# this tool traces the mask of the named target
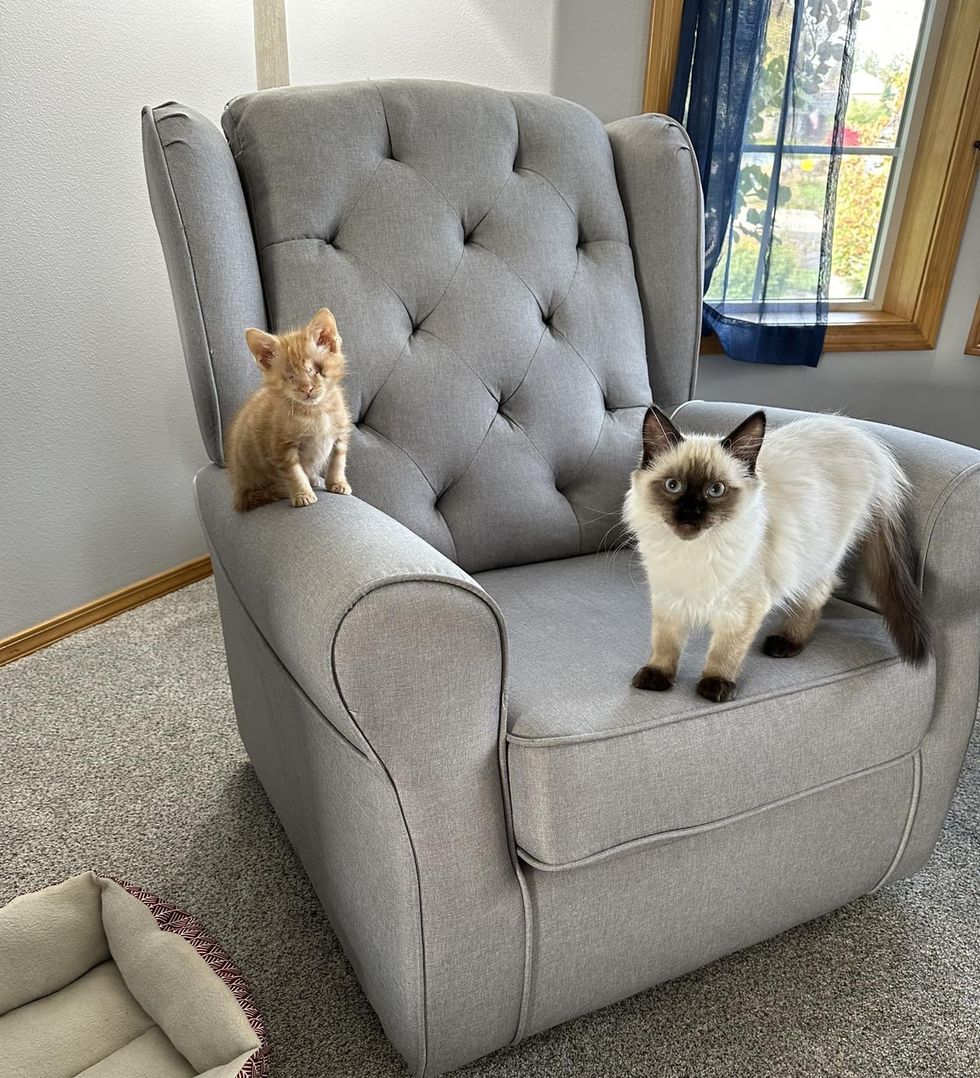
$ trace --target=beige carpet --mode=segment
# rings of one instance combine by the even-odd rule
[[[211,581],[204,581],[0,669],[0,902],[89,868],[143,884],[196,915],[242,965],[270,1030],[275,1078],[402,1077],[407,1073],[385,1039],[244,756],[235,729]],[[943,838],[927,870],[872,897],[679,980],[565,1025],[464,1069],[469,1078],[549,1078],[553,1076],[612,1078],[965,1078],[980,1075],[980,772],[976,737]]]

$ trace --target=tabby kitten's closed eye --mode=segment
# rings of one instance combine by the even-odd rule
[[[334,315],[323,307],[305,327],[278,336],[256,329],[246,330],[246,342],[262,374],[263,383],[238,412],[226,436],[226,456],[237,510],[244,511],[287,497],[296,508],[317,502],[311,483],[323,477],[328,491],[339,494],[351,494],[345,470],[351,421],[341,384],[346,364]]]
[[[885,444],[840,417],[812,416],[767,433],[765,412],[755,412],[723,439],[701,434],[683,435],[659,409],[651,407],[644,420],[642,463],[634,473],[625,508],[625,520],[634,534],[651,590],[652,638],[650,658],[633,678],[634,687],[662,691],[672,687],[689,628],[708,625],[712,635],[698,693],[716,702],[731,699],[746,654],[766,614],[777,604],[786,612],[780,629],[764,641],[765,654],[781,659],[798,654],[813,634],[824,606],[836,585],[839,566],[852,548],[859,552],[888,628],[902,657],[911,664],[926,661],[928,638],[917,581],[917,553],[907,519],[909,482]]]

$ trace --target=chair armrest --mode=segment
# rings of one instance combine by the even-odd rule
[[[494,730],[499,726],[505,632],[500,612],[489,595],[464,571],[412,531],[359,498],[320,493],[317,504],[297,510],[284,501],[245,514],[234,511],[226,471],[212,465],[199,472],[194,481],[198,507],[210,547],[251,618],[283,665],[323,714],[347,738],[364,751],[366,742],[385,736],[384,713],[360,713],[354,722],[348,693],[374,693],[393,676],[390,665],[396,653],[407,663],[402,632],[411,631],[416,680],[465,660],[467,647],[478,647],[486,666],[485,692],[494,709]],[[411,626],[396,624],[407,603],[416,622]],[[436,619],[448,618],[453,628],[440,645],[445,628]]]
[[[888,445],[912,483],[911,517],[922,554],[923,605],[931,627],[936,667],[936,696],[932,722],[920,749],[921,784],[910,818],[910,831],[888,879],[915,872],[925,862],[935,842],[954,789],[977,712],[980,675],[980,559],[977,552],[980,533],[980,451],[923,434],[876,423],[854,420]],[[754,405],[691,401],[675,412],[679,428],[723,435],[758,407]],[[809,413],[766,407],[767,420],[776,427]]]
[[[387,822],[389,830],[404,829],[418,881],[412,888],[380,902],[386,916],[421,925],[425,1014],[419,1035],[420,1073],[443,1073],[508,1041],[519,1031],[525,987],[526,897],[516,866],[504,756],[506,638],[499,609],[472,578],[410,530],[360,499],[321,493],[317,504],[297,510],[283,502],[244,514],[235,513],[226,471],[211,465],[196,476],[196,497],[212,555],[251,620],[292,678],[326,720],[377,766],[372,782],[390,789],[397,816]],[[302,731],[280,720],[272,693],[267,715],[259,714],[277,738],[303,739]],[[354,786],[352,812],[375,796],[363,777]],[[363,857],[368,861],[387,857],[380,835]],[[334,869],[360,881],[361,864],[336,865]],[[380,999],[380,1014],[400,1013],[401,1006]],[[408,990],[396,984],[382,994],[398,1001]],[[472,999],[481,999],[481,1022],[472,1022]],[[314,752],[304,740],[297,752]],[[314,755],[308,770],[322,766]]]
[[[703,263],[703,206],[697,163],[688,136],[677,121],[662,115],[649,114],[622,119],[606,125],[628,227],[644,321],[648,370],[654,401],[666,410],[689,398],[694,391],[700,340]]]

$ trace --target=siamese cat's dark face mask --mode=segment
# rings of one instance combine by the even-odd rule
[[[724,439],[697,437],[686,439],[660,410],[652,407],[645,417],[643,433],[643,459],[638,477],[651,509],[658,513],[680,538],[687,540],[695,539],[705,531],[734,518],[738,514],[746,488],[755,481],[755,467],[765,430],[765,413],[755,413]]]

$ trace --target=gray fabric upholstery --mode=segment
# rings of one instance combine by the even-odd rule
[[[629,679],[648,651],[649,608],[641,571],[627,551],[488,572],[476,578],[499,605],[507,625],[512,656],[508,684],[508,762],[517,844],[534,862],[563,866],[627,843],[710,825],[914,753],[932,717],[934,668],[918,670],[900,663],[878,615],[839,601],[832,604],[800,661],[773,660],[754,648],[741,675],[739,698],[724,707],[704,701],[694,690],[705,654],[705,634],[692,638],[684,652],[677,685],[667,694],[632,689]]]
[[[711,708],[692,694],[694,648],[682,682],[667,698],[634,692],[627,678],[644,657],[647,628],[641,571],[599,551],[616,535],[623,494],[639,448],[640,416],[651,395],[668,408],[693,391],[701,297],[700,204],[689,144],[671,120],[645,116],[608,125],[568,101],[443,83],[389,82],[273,90],[233,100],[222,121],[230,143],[188,110],[168,105],[143,117],[148,184],[167,260],[203,433],[213,460],[221,462],[220,431],[254,381],[240,334],[247,323],[285,329],[325,304],[335,310],[350,360],[349,393],[356,422],[349,469],[356,498],[327,497],[299,512],[283,503],[235,515],[224,471],[212,466],[197,476],[196,495],[214,564],[237,718],[250,757],[388,1034],[417,1074],[426,1077],[813,917],[925,862],[961,764],[978,688],[980,586],[973,547],[980,522],[980,455],[902,431],[885,431],[917,485],[916,515],[927,546],[926,601],[937,618],[936,666],[916,673],[895,664],[876,615],[839,601],[801,659],[778,667],[754,656],[740,702]],[[681,410],[680,425],[731,426],[746,409],[701,403]]]
[[[358,495],[402,522],[468,571],[588,552],[599,546],[638,453],[639,423],[650,396],[642,318],[627,228],[608,139],[598,119],[577,105],[540,95],[512,94],[457,84],[397,81],[263,92],[233,100],[223,120],[252,212],[271,326],[298,324],[324,303],[335,312],[351,362],[347,385],[356,426],[350,453],[350,479]],[[654,219],[669,222],[677,201],[665,198]],[[661,311],[665,323],[679,320],[675,311]]]
[[[529,1034],[606,1005],[820,915],[873,889],[889,869],[908,814],[914,781],[913,764],[906,760],[836,786],[679,840],[625,850],[620,855],[567,871],[528,871],[535,936],[533,988],[526,1029]],[[690,1021],[696,1031],[696,1003]]]
[[[703,208],[696,160],[687,134],[677,122],[666,116],[648,114],[614,121],[606,127],[614,158],[616,174],[626,214],[644,320],[649,377],[655,402],[668,411],[694,394],[700,340],[701,304],[691,299],[701,295],[703,275]]]
[[[950,802],[976,715],[980,685],[980,559],[977,555],[977,537],[980,533],[980,451],[922,434],[870,422],[865,426],[888,444],[913,484],[912,516],[923,556],[923,590],[925,610],[931,622],[936,669],[936,698],[930,725],[920,750],[922,781],[912,827],[890,878],[911,874],[925,864],[933,848]],[[675,417],[681,429],[715,432],[730,429],[753,410],[752,406],[695,401],[683,407]],[[769,422],[777,426],[804,413],[766,408]],[[867,592],[859,580],[850,590],[867,599]]]
[[[525,922],[521,886],[515,870],[500,763],[505,640],[494,604],[466,574],[402,525],[355,498],[325,496],[301,513],[284,504],[241,516],[232,510],[226,472],[212,466],[199,474],[195,487],[215,566],[238,721],[249,753],[393,1042],[420,1073],[440,1073],[506,1043],[518,1033],[525,969]]]
[[[150,200],[165,255],[187,368],[203,441],[211,461],[223,463],[222,431],[259,380],[244,344],[244,330],[251,326],[266,328],[265,306],[249,218],[229,148],[217,128],[197,112],[174,102],[155,108],[145,108],[142,115],[144,160]]]

